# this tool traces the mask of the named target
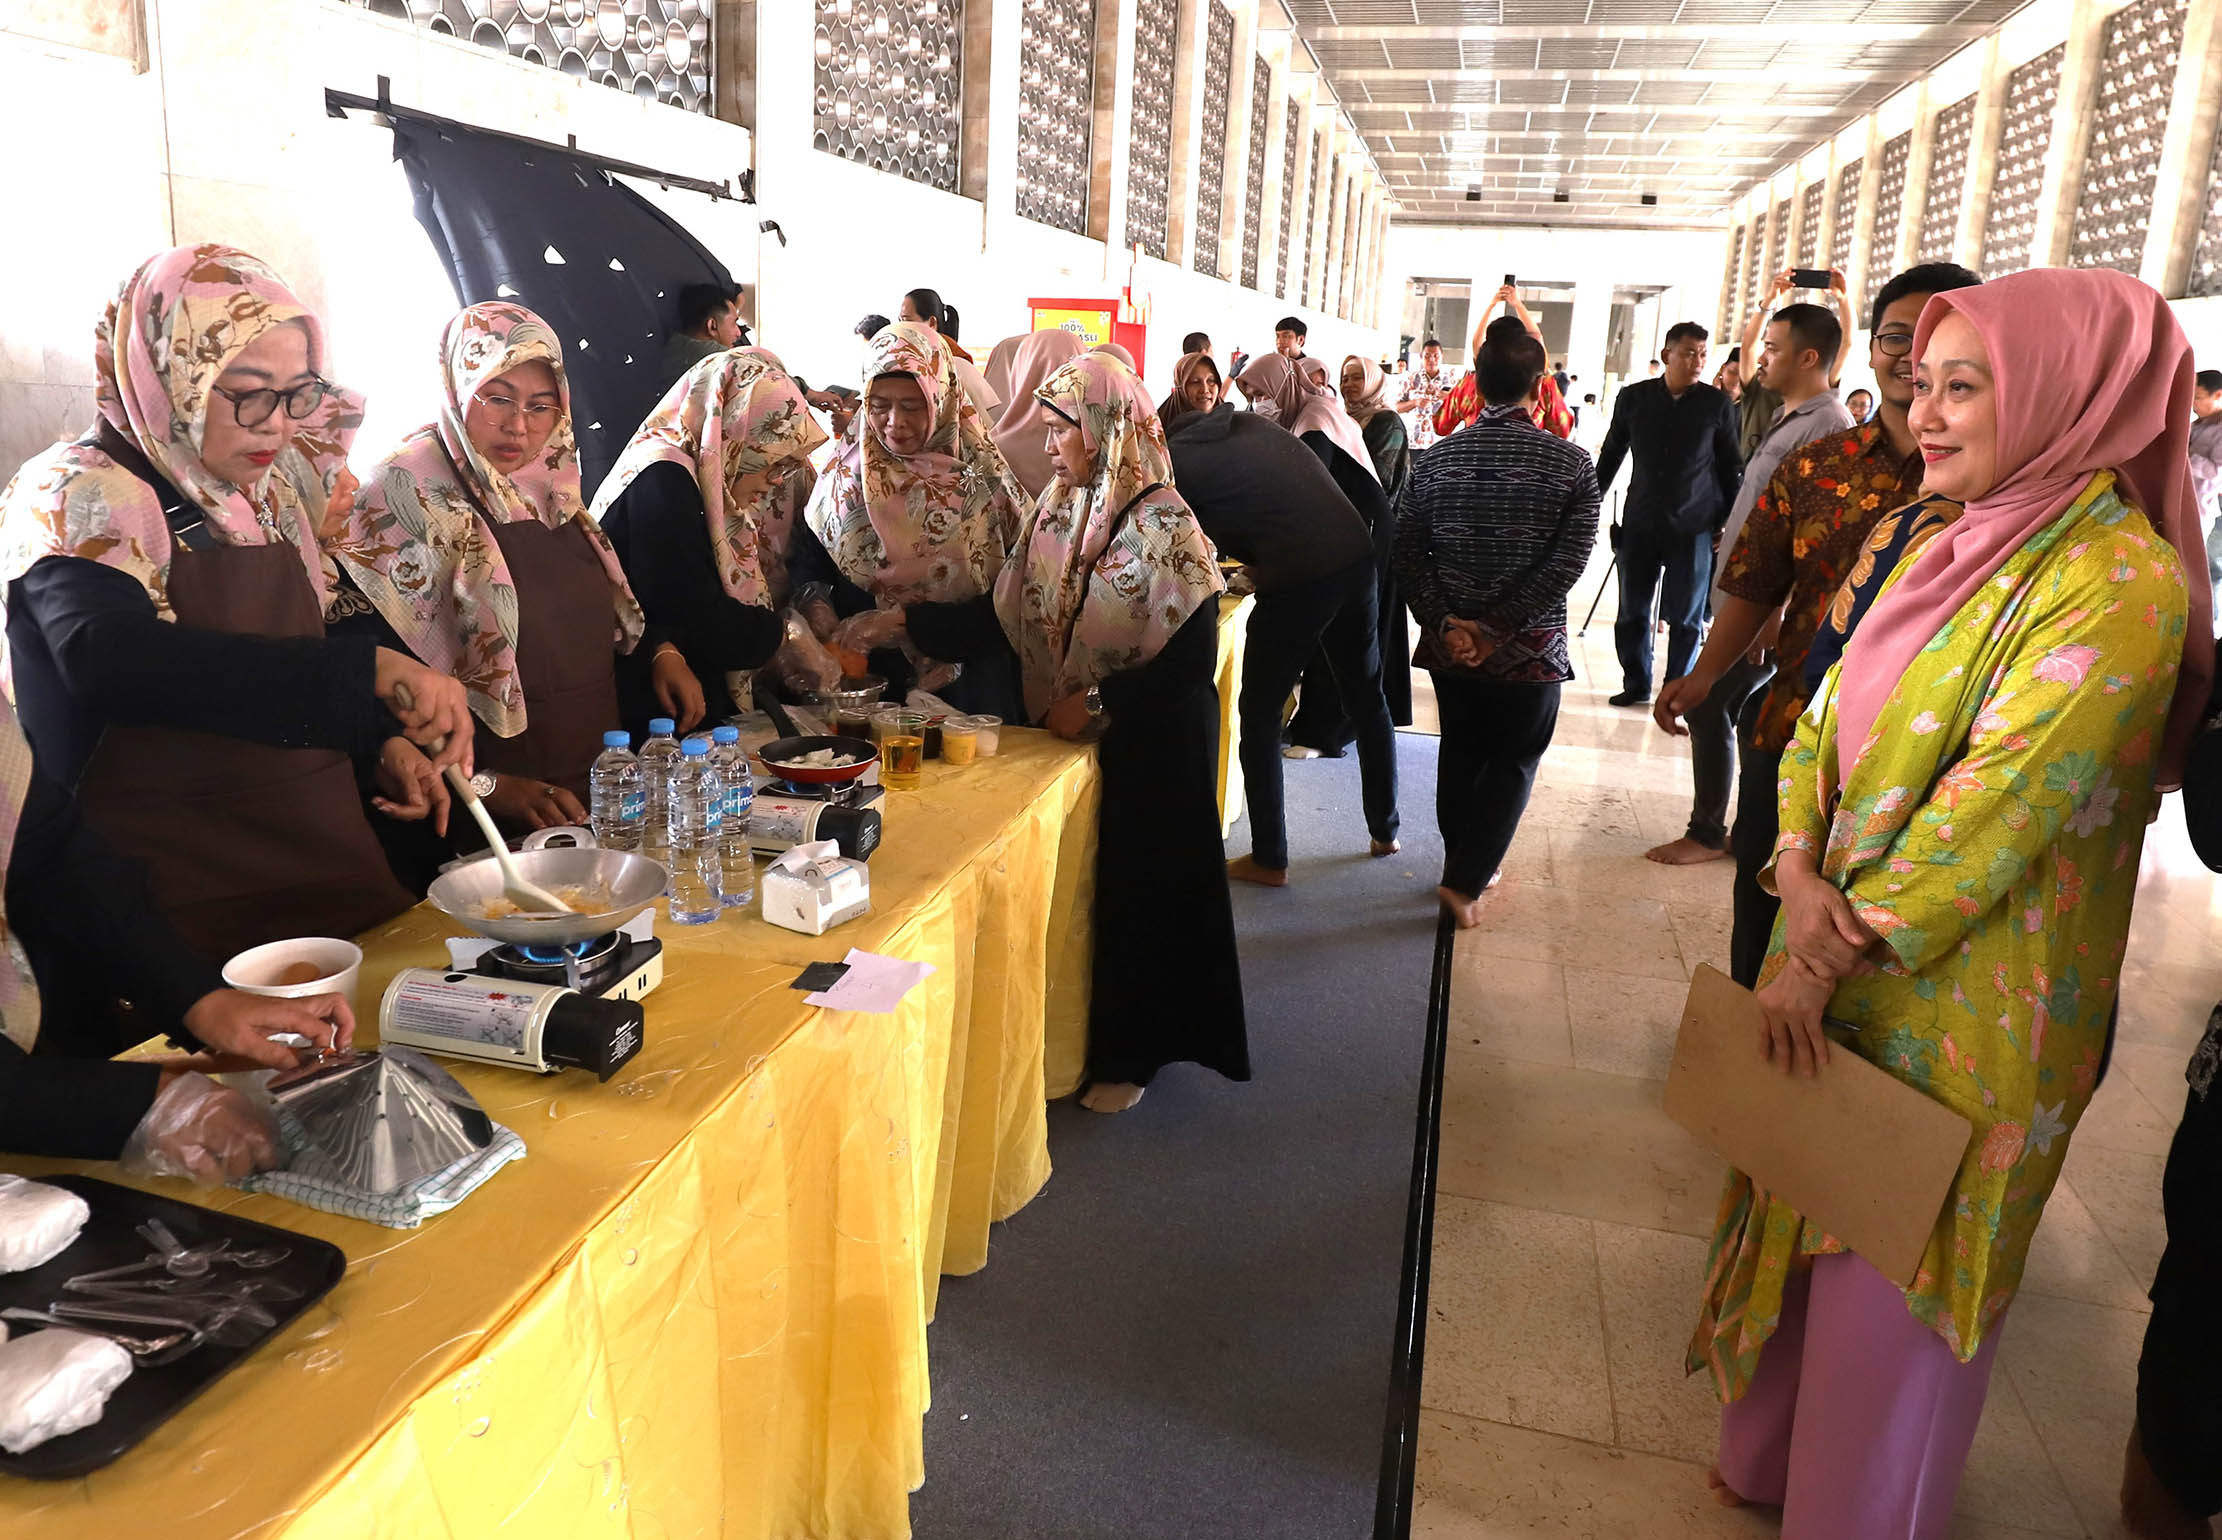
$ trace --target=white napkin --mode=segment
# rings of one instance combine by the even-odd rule
[[[43,1265],[71,1245],[89,1218],[89,1206],[81,1197],[64,1189],[12,1175],[0,1174],[0,1273],[23,1271]]]
[[[0,1344],[0,1449],[19,1455],[57,1436],[87,1428],[102,1416],[109,1394],[133,1372],[130,1354],[114,1341],[65,1329],[48,1328]]]

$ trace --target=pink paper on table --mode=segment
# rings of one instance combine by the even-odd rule
[[[831,988],[806,995],[807,1003],[837,1010],[876,1013],[891,1013],[912,988],[936,971],[932,964],[896,959],[851,948],[843,960],[849,971]]]

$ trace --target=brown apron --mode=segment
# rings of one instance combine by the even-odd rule
[[[301,936],[351,937],[412,907],[414,899],[394,878],[366,816],[350,758],[337,750],[279,748],[211,734],[163,728],[110,726],[88,762],[80,788],[89,817],[114,846],[145,865],[156,901],[188,942],[217,962],[255,944]],[[179,624],[236,635],[322,637],[322,620],[299,554],[291,544],[174,549],[167,590]],[[241,691],[256,687],[245,679],[227,682]]]
[[[567,789],[584,804],[588,800],[591,765],[601,751],[603,733],[621,726],[612,635],[613,607],[609,575],[584,528],[574,519],[553,530],[535,520],[489,522],[513,579],[518,601],[517,669],[522,681],[528,726],[509,739],[481,731],[474,740],[474,759],[479,768],[533,778]]]

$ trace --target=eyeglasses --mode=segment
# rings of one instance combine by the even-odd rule
[[[1913,344],[1915,334],[1911,331],[1876,332],[1873,339],[1876,346],[1886,355],[1895,357],[1907,355]]]
[[[505,419],[514,415],[521,415],[531,427],[537,429],[552,424],[560,410],[555,403],[541,402],[523,405],[508,395],[480,393],[476,400],[496,417]]]
[[[266,387],[237,393],[219,385],[212,387],[213,391],[231,403],[236,420],[241,427],[256,427],[268,420],[283,402],[288,418],[297,421],[310,417],[334,388],[331,383],[320,378],[313,378],[307,382],[284,391]]]

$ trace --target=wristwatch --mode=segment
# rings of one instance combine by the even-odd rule
[[[1100,685],[1090,685],[1084,693],[1083,700],[1087,715],[1092,719],[1101,718],[1105,712]]]

